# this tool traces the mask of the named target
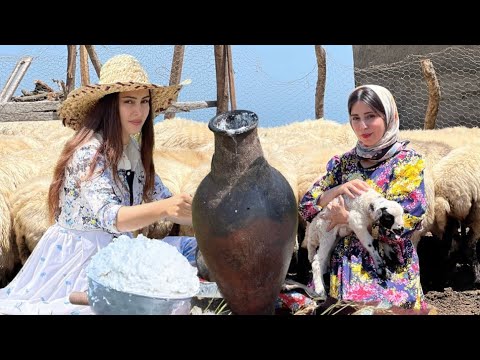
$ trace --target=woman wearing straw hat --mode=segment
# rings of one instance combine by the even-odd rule
[[[75,129],[76,133],[66,144],[56,165],[48,196],[50,215],[55,222],[46,232],[19,273],[8,286],[0,290],[0,313],[15,314],[67,314],[90,313],[90,307],[70,304],[68,300],[69,294],[74,291],[85,291],[87,287],[86,266],[93,255],[120,234],[132,235],[133,231],[143,228],[160,219],[167,219],[176,223],[191,225],[191,196],[187,194],[172,195],[155,173],[152,155],[154,140],[153,121],[156,115],[165,110],[178,95],[182,85],[162,86],[151,84],[143,68],[135,58],[129,55],[118,55],[107,61],[102,68],[98,84],[84,86],[71,92],[58,111],[65,125]],[[169,237],[164,240],[169,241],[193,263],[196,249],[195,237]],[[140,133],[140,145],[131,135]]]

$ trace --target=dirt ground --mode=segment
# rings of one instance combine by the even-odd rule
[[[459,254],[455,254],[450,257],[447,256],[448,252],[447,244],[442,244],[439,240],[432,237],[423,237],[418,246],[418,253],[420,261],[421,280],[427,303],[436,308],[439,315],[480,315],[480,287],[474,284],[473,277],[473,272],[471,268],[467,263],[466,259]],[[477,245],[477,254],[480,254],[479,250]]]
[[[420,242],[417,249],[420,261],[420,268],[422,287],[428,304],[436,309],[436,314],[441,315],[480,315],[480,286],[474,284],[473,272],[466,259],[457,253],[448,256],[450,245],[439,240],[433,237],[424,237]],[[304,281],[306,274],[299,274],[300,282]],[[480,241],[477,245],[477,254],[480,254]],[[305,265],[299,265],[299,269],[308,269]]]
[[[438,315],[480,315],[480,290],[473,290],[455,291],[451,288],[447,288],[442,291],[430,291],[425,294],[428,303],[437,309]]]

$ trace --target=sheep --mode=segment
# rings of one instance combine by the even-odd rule
[[[471,128],[460,126],[456,127],[451,127],[439,129],[423,130],[401,130],[399,136],[400,139],[417,140],[422,140],[435,139],[436,142],[443,143],[453,148],[457,148],[469,144],[480,144],[480,128],[475,127]]]
[[[0,155],[9,154],[14,154],[21,150],[28,149],[39,149],[44,146],[38,141],[32,138],[22,136],[12,135],[6,135],[0,134]]]
[[[60,120],[54,121],[25,121],[0,123],[0,134],[24,136],[38,141],[45,145],[57,144],[59,140],[64,142],[66,138],[70,138],[75,132],[71,129],[64,126]]]
[[[356,138],[354,133],[348,124],[341,124],[329,120],[320,119],[316,120],[307,120],[298,122],[294,122],[284,126],[268,128],[258,128],[259,140],[264,144],[270,143],[281,144],[285,148],[305,144],[337,145],[351,147],[356,143]]]
[[[212,155],[212,152],[186,149],[167,149],[162,147],[154,150],[153,158],[156,172],[160,177],[165,186],[175,195],[181,193],[188,193],[193,196],[200,182],[208,173]],[[170,234],[174,225],[172,221],[163,220],[158,221],[147,227],[141,230],[142,234],[151,238],[161,239]],[[181,225],[178,235],[193,236],[193,229],[191,226]]]
[[[187,148],[191,150],[199,148],[209,144],[213,144],[214,140],[214,135],[212,131],[210,131],[206,123],[190,120],[178,118],[164,120],[155,124],[154,127],[155,148],[167,147],[171,149],[174,148]]]
[[[42,176],[34,179],[27,184],[24,184],[18,187],[11,197],[11,212],[13,223],[14,236],[16,243],[21,264],[23,265],[38,242],[45,232],[53,223],[49,221],[48,210],[48,193],[51,180],[51,176]]]
[[[448,154],[454,148],[446,143],[440,141],[424,140],[414,139],[409,142],[408,146],[414,150],[421,155],[425,160],[426,167],[432,167]]]
[[[427,140],[420,140],[416,139],[410,141],[409,146],[422,156],[425,162],[424,177],[424,184],[427,207],[425,214],[418,228],[412,233],[411,240],[415,248],[417,248],[422,236],[426,234],[432,226],[434,222],[435,212],[435,192],[432,172],[435,165],[452,150],[452,147],[442,142]]]
[[[447,156],[436,164],[433,168],[433,177],[435,189],[435,218],[430,230],[436,237],[443,238],[447,224],[449,218],[463,222],[469,229],[468,235],[466,240],[469,260],[472,264],[474,271],[475,281],[476,285],[480,283],[480,267],[476,251],[476,246],[480,232],[480,146],[476,145],[469,145],[451,151]]]
[[[20,151],[14,154],[5,155],[0,170],[0,196],[3,204],[1,209],[3,217],[1,225],[2,229],[0,233],[0,281],[5,282],[8,277],[13,271],[18,259],[17,247],[13,238],[13,229],[12,227],[13,219],[6,221],[5,217],[10,218],[11,201],[11,197],[16,188],[20,186],[31,178],[41,174],[47,175],[52,173],[57,154],[33,149],[29,149]]]
[[[0,192],[6,195],[7,199],[14,189],[23,182],[31,178],[40,174],[52,174],[58,157],[59,153],[55,151],[49,151],[33,149],[26,149],[13,154],[8,154],[3,157],[2,165],[0,168]]]
[[[326,272],[331,254],[338,240],[337,236],[344,237],[353,232],[355,233],[361,243],[370,254],[374,262],[377,273],[381,276],[385,276],[385,263],[375,245],[374,240],[368,229],[373,223],[378,222],[380,226],[399,234],[403,231],[403,217],[404,211],[401,205],[397,202],[386,199],[372,188],[353,199],[347,196],[340,195],[344,198],[345,206],[349,211],[348,224],[337,225],[331,230],[327,232],[329,221],[323,218],[330,213],[329,207],[325,207],[312,221],[307,227],[305,240],[308,251],[308,258],[312,265],[313,280],[316,292],[320,298],[326,299],[326,293],[322,275]],[[339,196],[332,201],[339,202]],[[385,251],[385,255],[389,256],[389,252]]]
[[[11,276],[13,273],[18,255],[15,244],[12,240],[11,227],[11,217],[9,209],[9,204],[4,195],[0,192],[0,288],[6,286],[10,280]]]
[[[337,144],[351,146],[355,145],[356,137],[348,124],[340,124],[330,120],[319,119],[294,122],[283,126],[267,128],[258,127],[258,135],[262,145],[267,144],[280,144],[284,147],[294,146],[306,143],[318,143],[323,142],[330,145]],[[202,149],[206,147],[213,149],[214,139],[214,133],[209,130],[206,123],[190,120],[177,118],[160,121],[154,126],[155,138],[155,148],[167,147],[171,149],[175,148]],[[298,134],[298,136],[292,136],[292,134]]]
[[[213,155],[213,151],[206,151],[187,149],[169,149],[163,147],[154,150],[153,158],[156,172],[160,177],[167,188],[174,194],[181,193],[180,188],[185,181],[189,173],[194,169],[202,165],[210,164]]]

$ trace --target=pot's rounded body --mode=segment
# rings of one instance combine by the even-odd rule
[[[257,134],[258,117],[252,112],[239,110],[220,114],[210,120],[209,127],[215,134],[215,151],[212,161],[212,169],[200,184],[195,194],[192,207],[194,227],[199,249],[209,270],[233,313],[238,314],[273,314],[275,302],[279,294],[286,275],[293,251],[297,228],[297,205],[292,189],[282,174],[268,164],[264,157]]]

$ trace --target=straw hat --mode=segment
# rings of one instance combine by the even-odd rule
[[[75,130],[80,128],[87,114],[99,99],[108,94],[119,92],[133,91],[145,89],[151,90],[151,100],[152,106],[155,116],[161,112],[166,110],[173,101],[176,100],[182,85],[163,86],[151,84],[145,71],[139,62],[131,55],[121,54],[110,59],[101,67],[99,83],[83,86],[72,91],[59,107],[57,112],[65,125]]]

